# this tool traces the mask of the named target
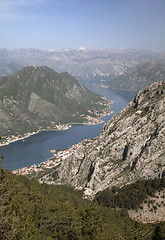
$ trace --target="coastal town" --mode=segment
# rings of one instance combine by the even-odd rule
[[[54,156],[49,159],[39,164],[34,164],[28,167],[26,167],[19,169],[13,171],[14,174],[19,175],[24,175],[30,178],[32,177],[36,177],[44,173],[44,171],[47,171],[56,167],[63,161],[70,156],[76,152],[89,144],[91,144],[92,140],[93,139],[86,139],[74,145],[68,149],[62,151],[56,150],[50,150]],[[93,125],[102,123],[104,122],[102,118],[105,116],[109,115],[114,112],[110,109],[108,104],[102,113],[100,113],[95,109],[92,111],[88,110],[88,114],[86,117],[84,114],[79,116],[84,119],[84,122],[79,124],[89,125]],[[17,136],[11,135],[13,136],[2,138],[2,143],[1,141],[0,146],[7,145],[13,142],[18,141],[24,141],[24,139],[29,137],[40,132],[41,131],[49,131],[46,129],[41,129],[36,132],[27,133],[22,135],[20,134]],[[71,124],[57,124],[59,125],[54,125],[54,128],[48,130],[56,131],[60,131],[69,129],[71,126]],[[110,104],[114,101],[110,100],[107,102]]]
[[[49,150],[52,152],[53,156],[48,160],[39,164],[34,164],[28,167],[26,167],[19,169],[13,171],[14,174],[19,175],[24,175],[30,178],[32,177],[36,177],[40,175],[45,171],[49,169],[52,169],[58,166],[63,161],[70,156],[79,150],[91,143],[93,141],[90,139],[86,139],[74,145],[70,148],[62,151],[53,150]]]
[[[6,136],[2,136],[1,139],[0,146],[8,145],[9,144],[18,141],[23,140],[42,131],[59,131],[68,130],[71,126],[73,124],[77,124],[92,125],[99,124],[105,122],[101,119],[105,116],[112,114],[114,112],[108,107],[114,102],[111,100],[106,99],[106,104],[104,104],[100,102],[97,103],[106,107],[102,113],[99,113],[99,111],[95,109],[94,108],[93,113],[91,110],[87,110],[88,114],[86,117],[84,114],[80,115],[81,118],[85,120],[84,121],[80,123],[56,124],[53,121],[53,127],[51,126],[45,129],[41,129],[37,131],[30,132],[22,134]],[[104,97],[101,98],[105,99]],[[79,113],[78,114],[79,116]]]

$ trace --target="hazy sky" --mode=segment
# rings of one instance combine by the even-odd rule
[[[84,46],[89,49],[108,48],[131,48],[144,49],[158,51],[165,51],[165,0],[0,0],[0,48],[7,48],[9,49],[22,47],[59,50],[63,48],[76,48],[80,46]]]

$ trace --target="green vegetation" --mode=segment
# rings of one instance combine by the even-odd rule
[[[165,240],[165,221],[163,222],[162,222],[156,226],[156,228],[154,240]]]
[[[1,114],[0,118],[1,126],[1,134],[10,136],[11,135],[21,134],[29,132],[37,131],[40,129],[56,129],[55,125],[62,124],[66,124],[70,122],[77,123],[82,123],[86,121],[86,116],[95,117],[109,109],[109,104],[108,100],[102,99],[102,97],[90,91],[79,83],[74,77],[67,73],[58,73],[47,67],[42,67],[30,66],[22,69],[18,72],[8,77],[4,77],[0,78],[1,87],[0,92],[0,106]]]
[[[139,239],[149,240],[153,239],[155,230],[154,226],[135,222],[129,218],[126,210],[117,210],[99,206],[96,202],[92,202],[82,199],[82,192],[73,190],[71,187],[65,186],[55,186],[43,184],[39,184],[34,178],[30,180],[26,177],[13,175],[10,171],[6,171],[0,167],[0,239],[4,240],[9,239],[29,239],[44,240],[59,239],[63,240],[68,239],[75,239],[79,240],[84,239],[99,239],[111,240],[124,239],[122,240]],[[156,231],[162,232],[157,226]]]
[[[140,207],[141,203],[149,196],[154,196],[155,193],[164,189],[165,187],[165,178],[157,178],[155,179],[143,180],[139,180],[131,185],[127,185],[121,188],[116,187],[112,187],[112,189],[105,189],[104,191],[97,193],[95,199],[101,206],[105,206],[109,208],[114,208],[116,207],[130,209],[135,209],[139,207]]]

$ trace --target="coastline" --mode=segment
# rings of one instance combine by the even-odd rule
[[[89,138],[81,141],[76,144],[72,145],[71,147],[64,150],[50,150],[50,152],[54,155],[47,160],[38,164],[34,164],[27,166],[29,167],[23,167],[18,169],[12,170],[13,174],[20,175],[24,175],[30,178],[32,177],[36,177],[43,174],[46,171],[50,171],[56,167],[61,164],[61,162],[65,160],[68,157],[79,150],[80,149],[85,147],[89,144],[91,144],[93,140]],[[101,118],[112,114],[113,112],[110,108],[107,114],[102,114],[101,117],[97,118],[96,117],[94,122],[88,121],[90,122],[76,123],[70,123],[65,125],[65,129],[62,130],[66,130],[68,129],[73,125],[79,124],[80,125],[95,125],[100,124],[104,122]],[[38,132],[45,131],[45,130],[46,129],[38,131]]]
[[[91,139],[85,139],[80,142],[76,144],[72,145],[73,146],[69,148],[64,150],[50,150],[50,151],[53,155],[52,157],[45,161],[38,164],[33,164],[27,167],[25,167],[18,169],[12,171],[13,174],[20,175],[24,175],[30,178],[34,177],[38,177],[45,173],[47,171],[51,171],[59,165],[67,158],[76,152],[77,152],[81,149],[86,147],[87,145],[91,144],[93,140]]]
[[[39,130],[36,132],[31,132],[24,134],[24,135],[23,137],[20,133],[18,136],[11,135],[13,136],[9,137],[3,136],[1,140],[0,147],[2,146],[9,145],[11,143],[23,140],[31,136],[39,133],[41,131]],[[6,137],[4,141],[3,143],[3,138]]]
[[[69,129],[70,125],[69,127],[69,124],[65,124],[65,126],[63,125],[62,124],[63,128],[49,129],[41,129],[35,132],[29,132],[23,135],[20,134],[16,136],[13,135],[10,137],[3,136],[1,140],[0,147],[2,146],[9,145],[11,143],[12,143],[26,139],[33,135],[40,133],[38,132],[47,131],[63,131]],[[3,137],[5,137],[4,143],[3,141]]]
[[[41,129],[37,131],[29,132],[22,135],[23,134],[18,134],[17,136],[13,135],[6,137],[8,136],[2,136],[1,138],[0,147],[3,146],[10,145],[8,144],[12,143],[26,139],[33,135],[40,133],[38,132],[47,131],[61,131],[68,130],[71,126],[72,125],[77,125],[75,124],[84,125],[95,125],[100,124],[104,122],[105,121],[101,119],[104,117],[110,115],[114,112],[109,108],[109,109],[105,109],[104,113],[99,114],[98,116],[94,117],[89,116],[89,115],[85,117],[84,118],[85,121],[81,123],[74,123],[60,124],[55,126],[55,128],[50,127],[43,129]],[[110,100],[110,103],[112,103],[112,100]],[[3,139],[4,137],[4,141]]]

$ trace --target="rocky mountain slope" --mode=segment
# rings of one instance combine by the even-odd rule
[[[52,173],[44,176],[40,178],[40,182],[55,183],[65,183],[79,189],[83,189],[85,197],[92,199],[96,193],[108,187],[117,186],[121,187],[121,186],[135,182],[138,179],[147,179],[165,176],[165,82],[158,82],[151,85],[145,89],[140,91],[134,99],[128,106],[118,113],[106,124],[105,124],[99,137],[93,140],[64,160],[54,169]]]
[[[4,64],[8,64],[13,62],[23,67],[30,65],[39,65],[37,66],[45,65],[53,69],[58,72],[68,72],[78,79],[86,85],[92,84],[93,83],[98,84],[105,83],[109,80],[115,76],[118,76],[126,72],[126,70],[139,64],[145,61],[154,61],[161,64],[165,64],[165,54],[141,50],[129,49],[106,49],[90,50],[82,47],[77,49],[64,49],[60,51],[50,50],[27,49],[25,48],[9,50],[5,49],[0,49],[0,65]],[[4,72],[1,73],[4,74]]]
[[[0,127],[1,135],[9,135],[13,134],[16,135],[29,132],[36,131],[43,129],[56,129],[58,124],[72,123],[76,122],[80,123],[85,122],[89,122],[87,116],[92,119],[94,118],[98,118],[101,114],[109,112],[109,101],[100,96],[95,94],[87,89],[68,73],[58,73],[47,67],[42,67],[30,66],[22,69],[15,74],[8,77],[4,77],[0,78]]]
[[[131,218],[144,223],[149,222],[158,222],[165,221],[165,189],[161,191],[156,193],[155,196],[151,197],[149,197],[146,199],[145,200],[138,209],[134,210],[130,210],[128,211],[129,215]]]
[[[156,81],[164,81],[165,77],[165,65],[160,64],[153,62],[143,62],[128,70],[123,74],[112,79],[110,81],[106,83],[108,87],[114,88],[132,91],[134,91],[136,92],[143,88],[144,88]]]

